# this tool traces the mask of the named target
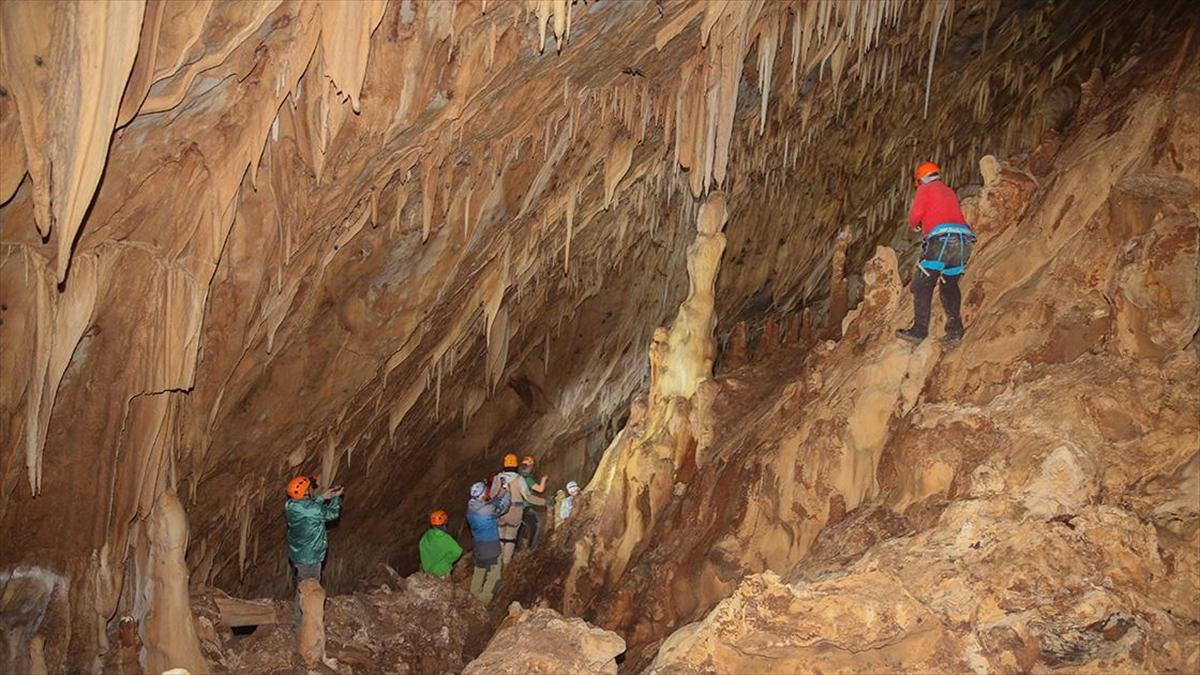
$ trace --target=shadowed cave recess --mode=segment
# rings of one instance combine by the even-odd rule
[[[0,615],[3,672],[588,672],[1200,672],[1200,35],[1200,11],[1184,0],[258,0],[10,1],[0,5]],[[551,494],[573,479],[583,486],[574,516],[547,529],[538,551],[517,553],[487,609],[469,595],[471,536],[464,520],[469,486],[495,472],[505,452],[535,455]],[[894,337],[913,317],[909,282],[921,247],[906,225],[915,165],[937,161],[979,239],[962,283],[966,339],[944,345],[936,299],[931,337],[916,346]],[[323,573],[324,621],[294,632],[283,507],[287,480],[301,472],[346,490]],[[437,507],[468,554],[447,581],[418,572],[417,543]]]

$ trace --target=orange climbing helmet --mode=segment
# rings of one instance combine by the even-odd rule
[[[518,468],[518,456],[514,453],[506,453],[503,458],[503,467],[507,469],[508,468]]]
[[[940,168],[935,162],[926,161],[918,165],[914,172],[914,182],[919,185],[926,177],[935,174],[940,174]]]
[[[521,463],[523,464],[527,464],[531,465],[535,464],[535,457],[531,455],[527,455],[522,458]]]
[[[446,524],[448,520],[448,515],[443,509],[437,509],[432,511],[429,517],[430,524],[433,526],[441,526]]]
[[[302,475],[298,475],[291,479],[287,485],[287,493],[290,498],[295,499],[303,499],[306,495],[312,483],[308,477]]]

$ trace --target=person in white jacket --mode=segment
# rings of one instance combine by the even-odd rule
[[[511,504],[508,510],[499,520],[499,534],[502,551],[501,560],[506,566],[514,555],[518,531],[522,521],[525,504],[542,506],[546,504],[545,499],[534,494],[518,471],[519,460],[515,453],[507,453],[503,459],[503,470],[493,478],[489,493],[493,498],[507,490],[511,500]]]

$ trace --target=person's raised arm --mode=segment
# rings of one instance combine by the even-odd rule
[[[323,495],[324,501],[322,505],[322,514],[325,521],[330,521],[337,520],[340,516],[340,511],[342,503],[342,488],[335,488],[324,491]]]
[[[519,486],[522,498],[525,503],[543,507],[546,503],[545,498],[535,495],[524,480],[519,481]]]

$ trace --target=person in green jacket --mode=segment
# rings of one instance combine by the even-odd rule
[[[285,505],[288,551],[289,559],[296,571],[297,588],[294,602],[295,626],[299,626],[300,621],[299,582],[310,577],[319,581],[328,546],[326,523],[339,519],[342,502],[342,488],[329,488],[316,495],[314,480],[306,476],[295,476],[287,486],[288,499]]]
[[[448,532],[446,526],[448,519],[447,513],[440,508],[432,512],[429,518],[431,528],[420,538],[419,547],[421,569],[427,573],[439,578],[446,579],[449,575],[455,562],[461,557],[463,550],[456,540]]]

